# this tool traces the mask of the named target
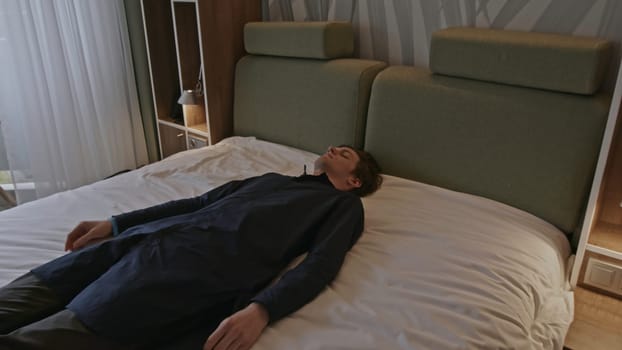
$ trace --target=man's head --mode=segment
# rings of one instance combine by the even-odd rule
[[[382,182],[382,178],[380,175],[380,168],[374,158],[367,152],[362,150],[358,150],[346,145],[336,147],[330,146],[326,152],[315,161],[315,174],[325,173],[333,185],[338,189],[344,191],[350,191],[361,197],[368,195],[376,191],[380,186]]]

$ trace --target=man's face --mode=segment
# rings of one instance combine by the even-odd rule
[[[357,153],[351,148],[344,146],[336,147],[330,146],[326,152],[315,161],[315,170],[325,172],[333,185],[338,189],[344,191],[348,191],[361,186],[360,180],[353,175],[353,173],[360,159]]]

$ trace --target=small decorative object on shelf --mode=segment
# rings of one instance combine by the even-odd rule
[[[199,70],[199,75],[197,79],[197,82],[194,89],[188,89],[183,91],[179,99],[178,98],[178,103],[182,105],[196,105],[201,104],[201,99],[203,98],[202,79],[202,66]]]

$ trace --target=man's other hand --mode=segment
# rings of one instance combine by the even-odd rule
[[[65,245],[65,250],[76,250],[82,248],[90,242],[102,239],[112,235],[112,225],[110,221],[106,220],[104,221],[84,221],[79,224],[68,234]]]
[[[221,322],[219,326],[208,338],[202,350],[248,350],[253,346],[269,322],[269,315],[263,306],[257,303],[252,303],[245,308],[235,313]]]

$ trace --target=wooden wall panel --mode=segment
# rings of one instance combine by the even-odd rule
[[[622,200],[622,126],[622,115],[618,115],[616,130],[612,142],[608,161],[603,180],[602,201],[600,209],[599,221],[614,225],[619,225],[621,235],[620,239],[622,240],[622,207],[620,207]],[[620,113],[622,114],[622,109]]]
[[[199,0],[199,10],[205,77],[205,84],[207,97],[211,142],[215,143],[233,134],[233,88],[235,64],[245,53],[243,46],[243,26],[247,21],[261,21],[261,0]]]

